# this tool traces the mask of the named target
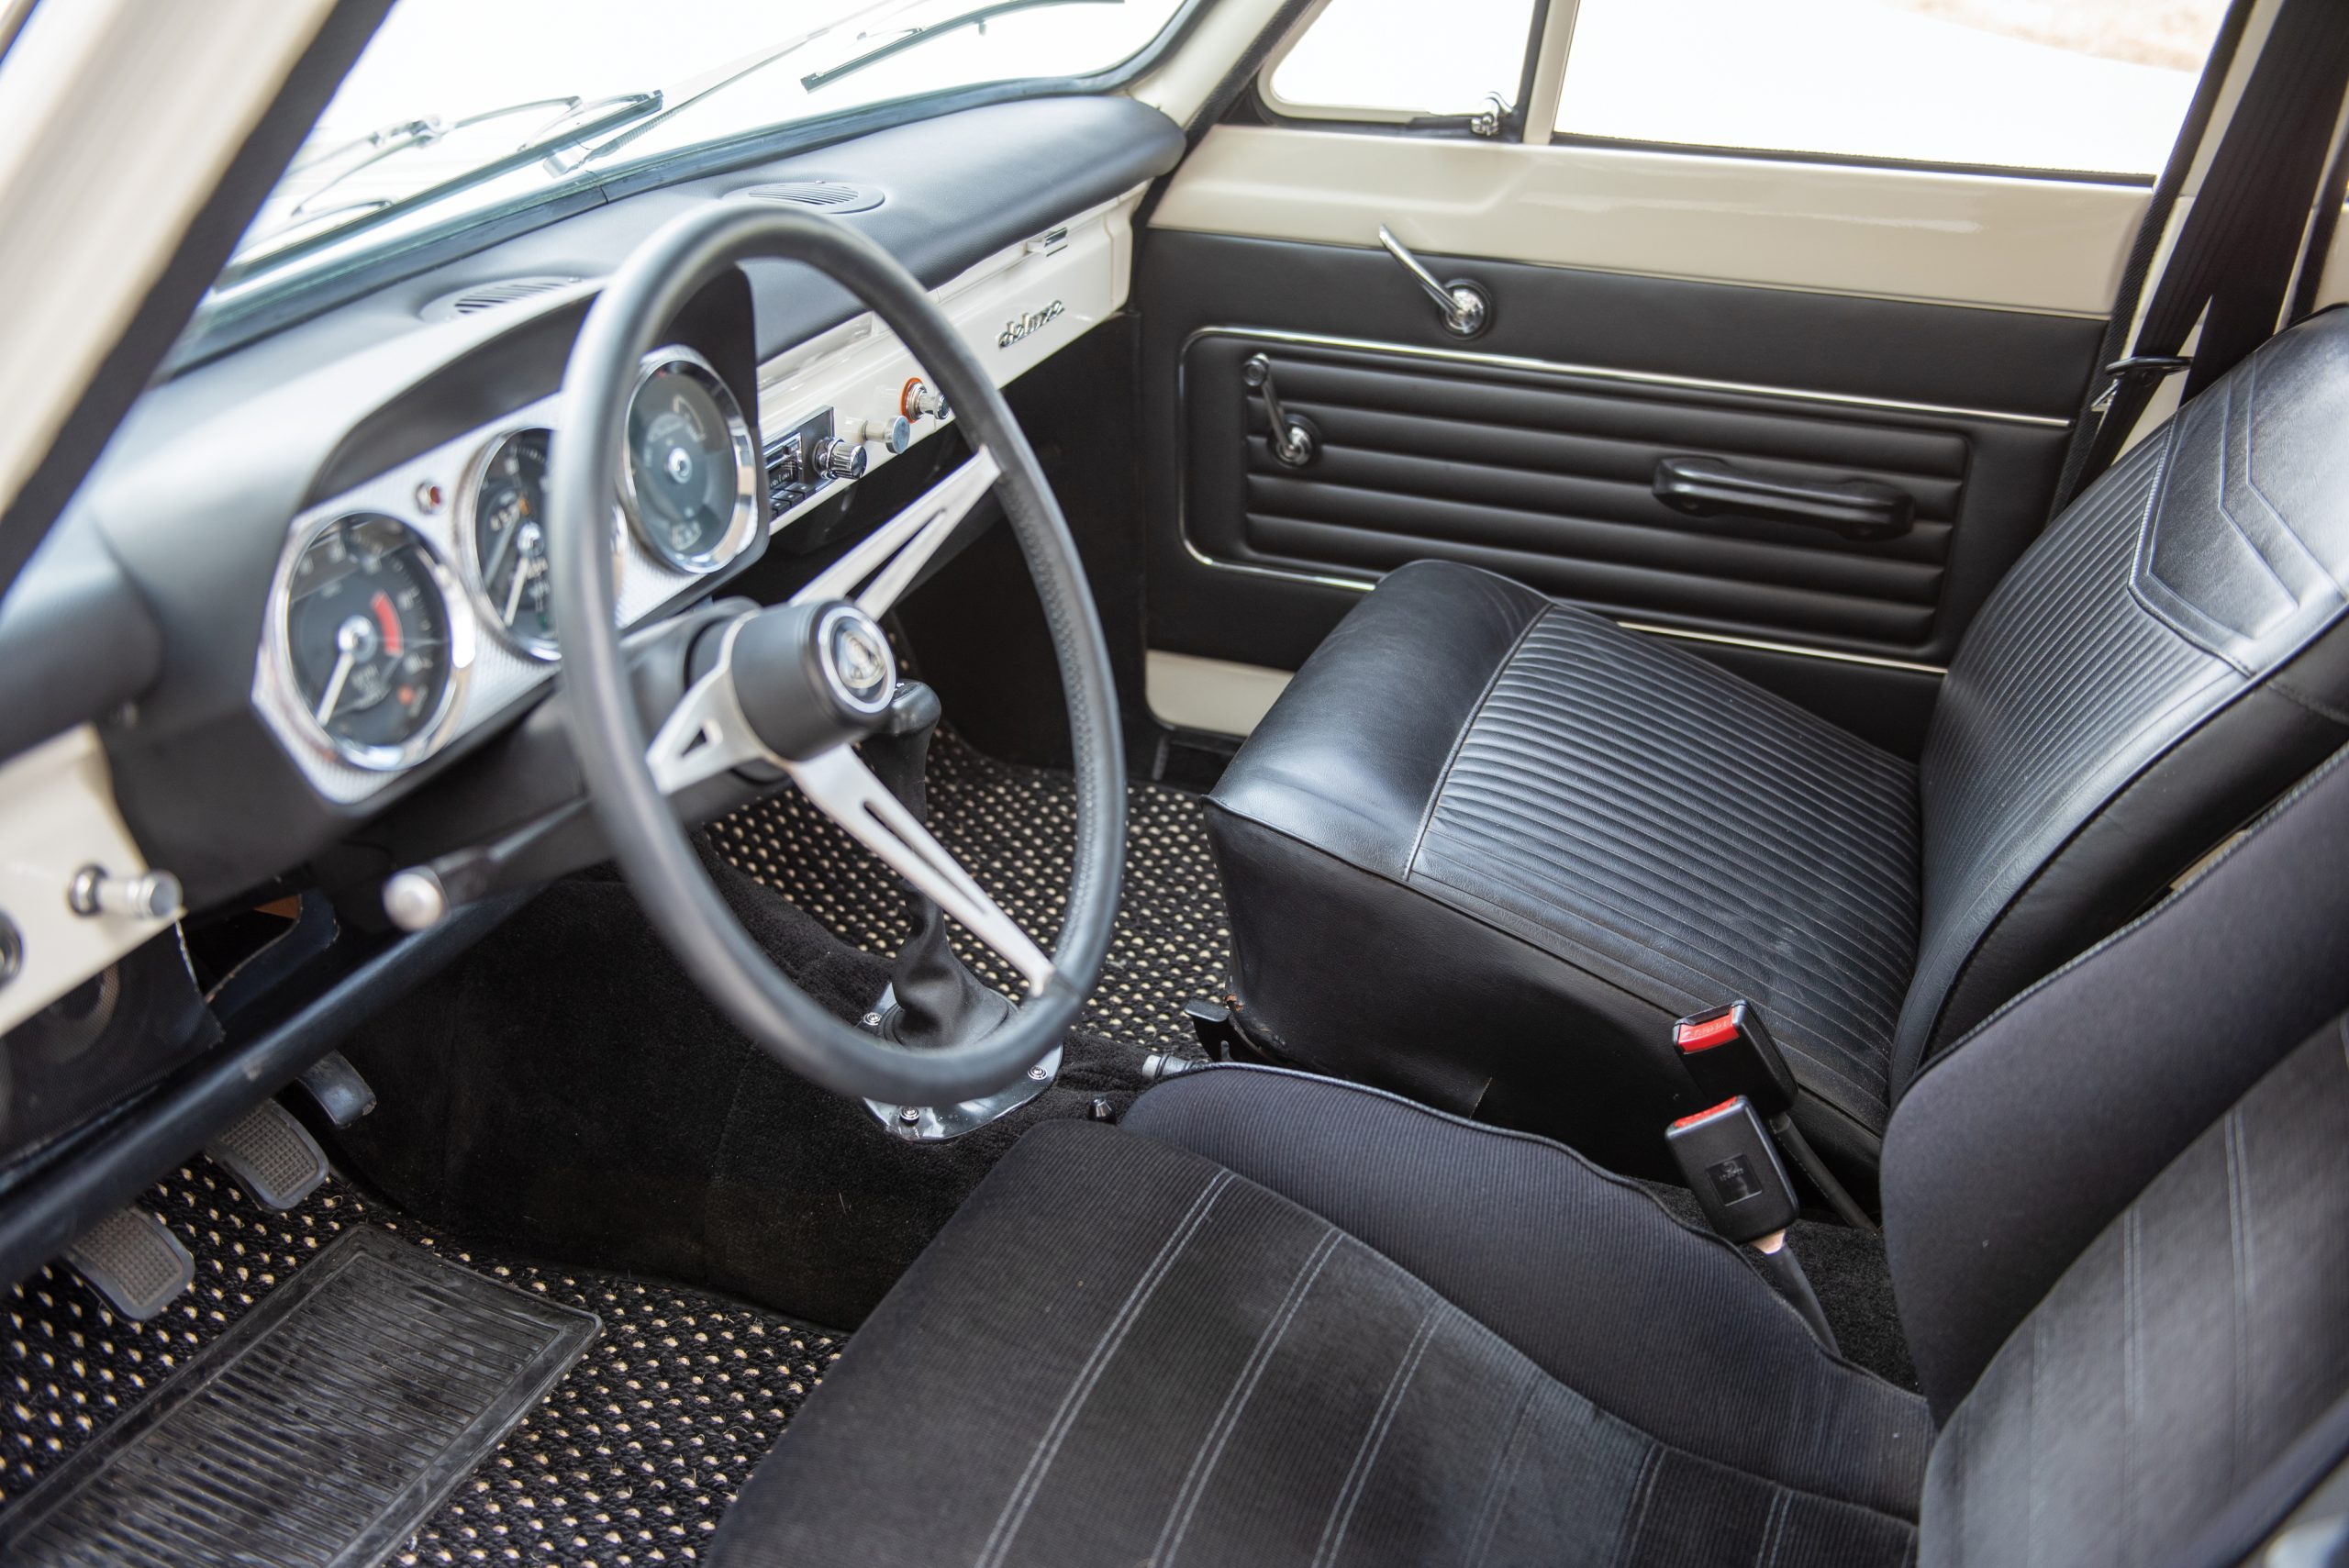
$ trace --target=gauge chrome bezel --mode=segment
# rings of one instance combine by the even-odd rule
[[[269,600],[273,668],[288,708],[306,739],[329,755],[368,772],[391,773],[414,766],[437,752],[456,731],[475,652],[474,610],[465,586],[432,537],[395,513],[369,507],[328,514],[296,530],[282,555]],[[449,675],[432,718],[399,746],[371,745],[338,737],[320,723],[304,699],[291,660],[291,583],[299,562],[309,548],[329,529],[361,520],[382,520],[398,527],[420,550],[430,580],[441,597],[449,647]]]
[[[533,433],[544,435],[551,444],[554,431],[543,424],[525,423],[503,428],[488,438],[465,463],[456,501],[455,537],[458,565],[465,590],[484,629],[507,647],[532,659],[551,662],[560,659],[559,646],[553,637],[523,636],[506,625],[489,594],[478,530],[480,520],[479,495],[491,464],[508,443]]]
[[[464,587],[487,634],[512,651],[541,662],[560,662],[559,635],[542,638],[522,636],[506,625],[487,588],[477,530],[479,520],[478,496],[490,464],[508,442],[533,432],[546,435],[551,445],[557,432],[545,423],[525,420],[500,428],[484,440],[464,466],[455,504],[454,550]],[[613,555],[616,600],[625,553],[627,526],[616,503],[613,513]]]
[[[691,350],[673,345],[644,355],[622,413],[623,448],[619,482],[621,508],[633,539],[652,559],[673,570],[697,576],[718,573],[740,556],[761,528],[765,473],[739,401],[729,385],[706,358]],[[674,553],[655,542],[644,522],[638,500],[632,451],[625,438],[625,428],[638,396],[657,373],[678,366],[714,397],[724,416],[737,463],[737,502],[726,529],[714,550],[692,554]]]

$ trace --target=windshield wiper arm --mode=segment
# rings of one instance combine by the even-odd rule
[[[662,92],[626,94],[584,105],[577,98],[536,100],[468,117],[428,136],[411,128],[439,122],[429,119],[398,124],[362,138],[311,161],[313,164],[384,137],[384,147],[307,195],[276,227],[247,241],[215,286],[230,286],[265,265],[275,266],[554,154],[563,149],[660,113],[664,101]],[[378,205],[353,202],[347,210],[363,210],[363,216],[246,261],[242,259],[276,236],[329,215],[305,212],[320,195],[359,170],[406,147],[428,144],[452,129],[504,115],[556,105],[568,105],[557,117],[511,150],[442,181]],[[561,129],[579,113],[606,105],[611,108]]]
[[[994,17],[1042,6],[1079,4],[1122,4],[1124,0],[996,0],[992,4],[985,5],[918,28],[838,64],[802,76],[800,85],[810,93],[933,39],[971,26],[982,26]]]

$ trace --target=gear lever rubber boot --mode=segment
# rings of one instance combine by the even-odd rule
[[[979,980],[950,948],[943,914],[934,902],[907,885],[906,894],[912,931],[894,963],[891,990],[896,1002],[884,1016],[879,1031],[884,1038],[911,1048],[942,1047],[982,1038],[1010,1018],[1014,1004]],[[925,773],[928,751],[943,709],[934,691],[920,682],[900,684],[880,732],[864,741],[861,749],[865,764],[918,821],[927,822]]]

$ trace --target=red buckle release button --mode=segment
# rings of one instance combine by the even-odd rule
[[[1675,1119],[1670,1124],[1673,1129],[1687,1128],[1733,1111],[1743,1103],[1743,1096],[1732,1096],[1728,1099],[1707,1108]]]
[[[1734,1008],[1711,1018],[1682,1021],[1675,1025],[1674,1044],[1684,1053],[1701,1051],[1729,1043],[1740,1037],[1740,1029],[1736,1014]]]

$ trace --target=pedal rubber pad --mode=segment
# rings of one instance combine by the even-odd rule
[[[117,1313],[131,1320],[145,1321],[157,1316],[192,1283],[195,1266],[190,1252],[160,1219],[143,1208],[127,1207],[101,1221],[69,1247],[64,1257]]]
[[[348,1128],[373,1110],[377,1102],[373,1090],[342,1053],[335,1051],[317,1061],[297,1080],[337,1129]]]
[[[319,1186],[329,1173],[324,1151],[296,1118],[275,1100],[264,1100],[230,1129],[205,1149],[209,1157],[229,1172],[256,1202],[281,1212],[293,1208]]]

